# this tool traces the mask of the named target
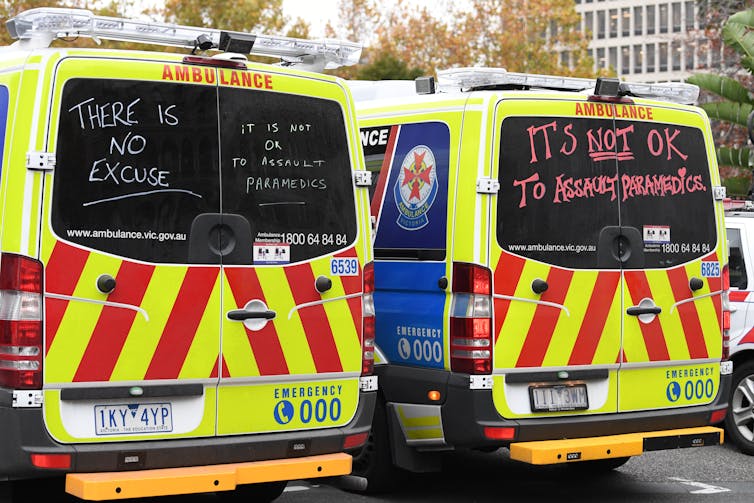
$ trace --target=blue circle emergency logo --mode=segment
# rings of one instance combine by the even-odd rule
[[[436,164],[434,155],[429,147],[420,145],[413,148],[404,158],[394,188],[395,202],[400,214],[396,223],[402,228],[409,231],[421,229],[428,224],[427,212],[435,201],[438,189]]]
[[[287,400],[282,400],[277,403],[274,409],[274,417],[277,423],[282,425],[287,424],[292,420],[294,412],[294,408],[291,402]]]
[[[666,396],[670,402],[676,402],[680,398],[681,392],[681,387],[679,383],[675,381],[673,381],[668,384],[666,391]]]

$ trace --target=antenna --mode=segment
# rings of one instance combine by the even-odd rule
[[[55,39],[82,36],[92,38],[181,47],[196,50],[212,50],[281,58],[285,65],[301,65],[309,69],[322,70],[358,64],[362,48],[361,44],[348,41],[332,39],[311,40],[204,28],[97,15],[86,9],[38,8],[22,12],[5,22],[11,37],[18,40],[14,45],[31,49],[48,47]]]

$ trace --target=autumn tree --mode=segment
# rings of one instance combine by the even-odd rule
[[[467,3],[457,3],[443,10],[434,5],[432,9],[404,0],[396,0],[390,7],[372,0],[340,0],[341,15],[337,26],[330,26],[330,34],[365,43],[364,64],[369,65],[381,59],[383,54],[389,54],[405,62],[409,68],[422,68],[425,74],[433,74],[437,69],[479,65],[501,67],[514,71],[593,76],[593,63],[587,52],[588,42],[579,31],[580,18],[572,0],[471,0]],[[565,65],[560,61],[562,52],[566,52]]]

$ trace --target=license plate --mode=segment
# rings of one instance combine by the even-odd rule
[[[94,406],[95,424],[95,431],[97,435],[138,434],[164,432],[169,432],[173,430],[171,403],[147,403],[145,404],[121,404],[99,405]]]
[[[585,384],[571,384],[569,385],[552,385],[530,386],[529,390],[530,392],[531,406],[533,411],[558,411],[581,410],[588,408],[588,402],[587,389]]]

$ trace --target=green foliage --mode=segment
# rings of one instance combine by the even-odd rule
[[[361,66],[356,73],[356,78],[360,80],[412,80],[425,74],[423,69],[417,67],[411,68],[402,60],[390,53],[379,53],[376,58],[372,63]]]
[[[721,146],[717,148],[717,156],[720,163],[727,166],[733,166],[741,168],[752,168],[749,164],[750,153],[750,149],[746,148],[734,148]]]
[[[728,100],[743,103],[754,103],[752,96],[746,88],[739,82],[734,79],[716,74],[705,73],[703,74],[696,74],[689,77],[687,81]]]
[[[743,128],[747,128],[748,118],[754,108],[754,95],[739,81],[725,76],[709,74],[698,74],[689,78],[688,82],[696,85],[721,99],[702,105],[711,119],[729,123]],[[731,14],[724,23],[721,32],[723,43],[737,52],[741,57],[741,65],[752,75],[754,67],[754,9],[748,9]],[[749,147],[722,145],[716,149],[717,153],[718,163],[723,166],[731,166],[752,169],[750,162],[750,156],[754,160]]]

